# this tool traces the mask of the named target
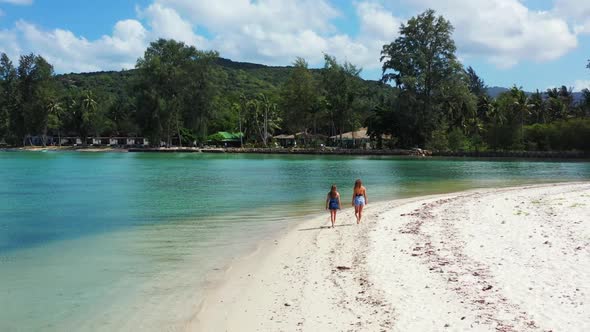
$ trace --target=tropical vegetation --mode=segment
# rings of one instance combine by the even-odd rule
[[[380,56],[383,72],[381,81],[367,81],[359,77],[362,69],[347,61],[342,62],[326,53],[323,69],[311,69],[304,58],[296,58],[290,67],[275,67],[235,62],[221,58],[217,52],[200,50],[180,42],[162,39],[152,42],[133,70],[78,74],[55,74],[52,65],[38,54],[21,55],[16,65],[5,53],[0,55],[0,144],[18,146],[39,144],[61,144],[61,137],[115,137],[138,136],[147,137],[151,145],[184,146],[221,140],[217,132],[238,133],[243,145],[269,147],[277,134],[296,134],[303,138],[305,145],[315,146],[319,139],[366,127],[377,148],[427,148],[435,150],[472,151],[501,150],[590,150],[590,92],[587,88],[578,99],[567,86],[529,93],[516,86],[492,97],[483,79],[470,67],[465,68],[457,58],[452,23],[430,9],[401,25],[398,38],[383,47]]]

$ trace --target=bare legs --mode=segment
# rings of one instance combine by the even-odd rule
[[[364,205],[355,205],[355,213],[357,224],[360,224],[362,216],[362,213]]]
[[[337,210],[330,210],[331,217],[331,221],[332,227],[333,228],[335,227],[336,217]]]

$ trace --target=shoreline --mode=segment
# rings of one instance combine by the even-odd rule
[[[413,150],[398,149],[386,150],[340,149],[272,148],[196,148],[192,147],[156,148],[114,147],[101,147],[59,146],[38,147],[14,147],[0,148],[0,152],[10,152],[27,151],[38,152],[42,151],[63,152],[118,152],[141,153],[185,153],[250,154],[285,155],[343,156],[386,156],[416,158],[427,158],[431,157],[456,159],[495,160],[559,160],[586,161],[590,159],[590,153],[581,151],[490,151],[478,152]]]
[[[560,213],[569,214],[566,204],[575,199],[583,201],[571,204],[574,213],[586,213],[589,208],[582,202],[590,202],[586,196],[575,198],[574,190],[590,196],[590,182],[574,182],[491,189],[477,189],[455,193],[423,196],[368,204],[366,218],[360,226],[354,225],[351,208],[339,212],[336,229],[322,228],[329,224],[326,216],[313,217],[293,225],[259,245],[254,253],[233,260],[219,281],[210,285],[195,317],[187,326],[188,331],[224,330],[231,331],[269,330],[434,330],[479,328],[485,330],[516,331],[558,328],[567,323],[569,327],[590,326],[590,322],[577,316],[588,308],[590,289],[579,283],[588,273],[590,262],[577,254],[589,253],[588,242],[571,249],[579,260],[577,268],[568,255],[565,259],[558,254],[541,256],[553,264],[570,264],[562,268],[573,269],[583,275],[577,279],[573,273],[567,281],[556,282],[550,268],[536,271],[545,287],[529,287],[541,291],[546,288],[563,291],[560,283],[578,290],[568,295],[572,303],[580,303],[562,314],[559,304],[551,306],[550,298],[564,296],[546,291],[537,297],[548,298],[540,311],[530,300],[532,290],[501,291],[518,286],[509,282],[507,276],[522,274],[521,280],[535,277],[520,271],[519,255],[534,260],[538,249],[524,248],[519,241],[506,243],[496,236],[488,237],[496,228],[478,224],[488,233],[482,234],[471,226],[456,225],[457,219],[468,225],[475,223],[469,216],[482,208],[487,200],[505,205],[498,211],[502,217],[485,214],[486,220],[505,219],[516,228],[525,227],[519,221],[531,219],[535,225],[531,237],[540,232],[551,238],[556,235],[542,228],[546,225],[538,220],[547,207],[532,200],[526,203],[542,210],[538,216],[532,211],[520,213],[507,209],[512,202],[521,206],[532,196],[565,197],[559,205],[551,206],[551,217],[561,221]],[[501,250],[516,251],[518,255],[503,254],[492,255],[494,264],[488,264],[488,252],[469,243],[470,236],[489,242]],[[439,209],[448,209],[450,205],[471,209],[471,213],[447,212],[457,218],[441,218]],[[561,234],[565,228],[576,227],[587,230],[581,220],[577,226],[562,224],[554,226],[553,233]],[[432,239],[442,233],[451,241],[447,244],[436,244]],[[553,246],[559,246],[572,241],[567,238],[546,240]],[[504,273],[495,264],[508,265],[512,273]],[[397,257],[395,264],[385,264],[392,256]],[[535,247],[549,247],[541,240]],[[494,306],[495,302],[502,303],[503,311]],[[546,311],[558,316],[543,317]],[[438,223],[427,225],[433,217]],[[499,236],[518,236],[509,232]],[[562,315],[570,318],[570,322],[563,321]],[[423,311],[419,315],[408,308]],[[423,299],[431,299],[417,302],[416,295]],[[459,246],[463,251],[452,253]],[[450,321],[447,316],[459,315]],[[523,310],[527,315],[514,314]],[[526,267],[527,273],[536,270]],[[503,261],[508,256],[513,262]],[[412,242],[424,242],[418,246]]]
[[[39,146],[32,147],[18,147],[4,148],[0,148],[0,152],[42,152],[46,151],[59,152],[128,152],[128,148],[104,147],[96,147],[88,146],[90,147],[67,146],[49,146],[45,147]]]

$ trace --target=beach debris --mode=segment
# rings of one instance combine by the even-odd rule
[[[284,303],[285,308],[286,307],[290,307],[291,305],[288,303]]]
[[[465,320],[467,318],[464,316],[460,318],[462,319],[460,320]]]
[[[489,285],[485,287],[481,290],[486,291],[490,290],[494,287],[492,285]]]
[[[352,269],[350,268],[352,267],[342,266],[337,266],[337,269],[341,271],[348,270]]]

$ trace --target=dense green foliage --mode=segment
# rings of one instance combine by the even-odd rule
[[[401,25],[398,38],[382,48],[383,77],[380,82],[360,79],[361,69],[348,62],[339,63],[335,57],[326,54],[324,68],[310,70],[305,59],[297,58],[291,67],[277,67],[235,62],[218,57],[217,52],[205,52],[173,40],[157,40],[151,44],[134,69],[125,71],[54,75],[52,66],[40,56],[32,54],[21,56],[16,67],[4,53],[0,58],[0,141],[12,145],[61,144],[61,137],[109,137],[146,136],[152,145],[188,145],[204,143],[220,131],[244,134],[239,137],[247,145],[270,146],[272,137],[278,134],[298,134],[304,144],[315,146],[327,138],[366,126],[377,148],[400,148],[423,147],[438,150],[588,150],[588,131],[590,119],[590,91],[584,90],[580,100],[566,86],[528,94],[516,86],[491,97],[483,79],[470,67],[464,68],[457,58],[452,23],[430,9]]]

